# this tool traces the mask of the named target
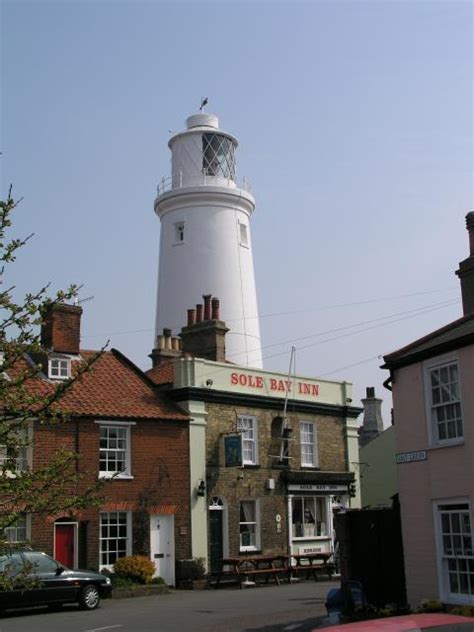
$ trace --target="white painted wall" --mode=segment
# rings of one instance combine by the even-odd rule
[[[163,327],[171,327],[176,335],[186,323],[187,310],[202,302],[202,294],[212,294],[220,299],[221,319],[225,321],[230,330],[226,337],[226,356],[228,360],[239,364],[258,367],[262,366],[258,312],[251,242],[249,237],[248,247],[241,245],[239,237],[239,222],[245,223],[249,235],[249,213],[239,205],[231,205],[232,200],[228,195],[226,200],[219,199],[217,204],[212,204],[212,200],[207,199],[208,205],[174,209],[161,217],[160,259],[156,329],[156,335],[161,334]],[[176,243],[176,224],[184,221],[184,243]]]
[[[226,356],[231,361],[245,366],[262,367],[262,360],[257,301],[249,219],[255,208],[254,198],[246,191],[236,188],[235,182],[220,177],[202,176],[202,133],[215,132],[230,138],[237,146],[237,141],[230,135],[217,129],[217,117],[201,114],[187,120],[194,126],[171,139],[173,184],[172,189],[160,194],[155,203],[155,210],[161,221],[160,253],[155,336],[161,335],[163,328],[171,328],[175,336],[186,323],[187,310],[202,302],[202,294],[211,294],[220,299],[221,317],[230,329],[226,337]],[[241,245],[239,221],[247,226],[247,245]],[[176,237],[177,223],[184,223],[184,242],[178,243]]]

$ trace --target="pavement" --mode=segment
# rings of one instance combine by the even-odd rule
[[[306,632],[322,626],[326,613],[324,604],[329,590],[339,584],[334,581],[302,581],[294,584],[266,585],[243,589],[235,588],[177,591],[162,595],[124,599],[104,600],[98,610],[87,612],[78,610],[75,606],[66,606],[58,612],[50,612],[46,609],[39,609],[10,612],[0,618],[0,632],[181,632],[186,631],[213,632]]]

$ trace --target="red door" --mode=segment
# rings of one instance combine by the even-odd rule
[[[70,568],[74,568],[74,558],[75,524],[64,524],[56,523],[55,528],[56,537],[55,540],[55,557],[58,562]]]

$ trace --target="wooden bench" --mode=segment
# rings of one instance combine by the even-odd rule
[[[285,565],[280,567],[273,567],[253,569],[240,569],[240,576],[247,577],[255,577],[260,575],[265,576],[266,584],[272,576],[278,586],[279,584],[279,576],[283,574],[288,575],[288,569]]]

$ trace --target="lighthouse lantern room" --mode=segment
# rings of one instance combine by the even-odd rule
[[[202,295],[211,294],[220,298],[222,317],[230,329],[226,339],[226,358],[235,363],[255,367],[262,367],[262,358],[250,226],[250,219],[256,205],[246,181],[237,183],[235,154],[238,144],[236,137],[218,128],[218,117],[212,114],[201,112],[187,118],[185,130],[174,135],[169,142],[172,158],[171,178],[163,179],[158,188],[154,208],[161,221],[160,248],[155,340],[165,328],[172,328],[177,334],[186,323],[182,321],[191,300],[199,301]]]

